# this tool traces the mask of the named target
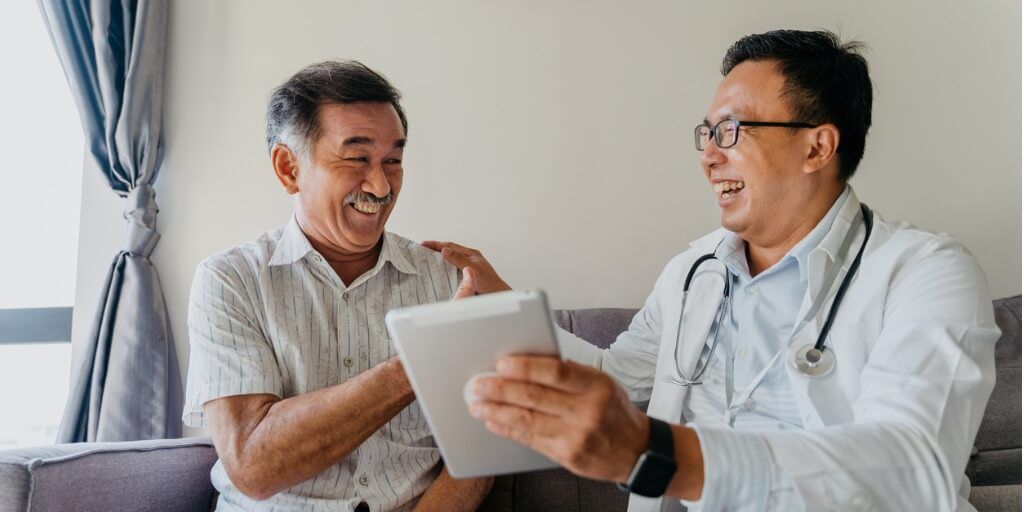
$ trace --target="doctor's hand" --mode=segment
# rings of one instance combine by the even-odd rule
[[[463,276],[455,295],[455,299],[476,295],[511,290],[510,286],[500,278],[494,269],[478,250],[469,248],[450,242],[424,241],[421,245],[435,251],[441,252],[445,261],[459,268]]]
[[[549,356],[505,356],[497,362],[497,376],[476,376],[472,389],[478,399],[470,404],[470,414],[483,421],[489,430],[539,451],[575,474],[590,478],[625,483],[639,456],[647,449],[649,424],[648,417],[630,402],[625,392],[608,376],[597,369]]]

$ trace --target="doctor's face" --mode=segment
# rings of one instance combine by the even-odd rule
[[[792,223],[791,217],[800,215],[800,205],[815,193],[813,180],[808,180],[803,170],[806,142],[799,130],[781,127],[758,127],[740,126],[735,146],[722,149],[713,140],[706,142],[700,157],[700,163],[718,201],[722,226],[750,242],[770,244],[784,232],[784,227]],[[746,61],[736,66],[724,79],[717,90],[705,120],[707,125],[713,127],[724,120],[771,122],[799,122],[804,120],[793,118],[786,100],[782,97],[785,80],[772,61]]]

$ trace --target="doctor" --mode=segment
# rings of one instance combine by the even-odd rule
[[[569,335],[560,340],[566,361],[545,357],[508,357],[498,361],[498,377],[477,377],[470,412],[494,432],[536,448],[580,476],[617,482],[632,492],[630,511],[687,508],[694,510],[971,510],[965,467],[994,381],[994,344],[998,336],[985,279],[973,256],[955,239],[882,218],[860,202],[848,183],[862,157],[871,117],[872,89],[867,67],[856,43],[843,43],[829,32],[776,31],[742,38],[725,53],[722,80],[705,119],[694,130],[704,175],[718,200],[723,228],[693,242],[690,249],[669,261],[642,309],[610,348],[603,351]],[[505,286],[481,256],[454,244],[435,244],[453,264],[474,269],[472,284],[480,294]],[[646,415],[633,404],[650,400]]]

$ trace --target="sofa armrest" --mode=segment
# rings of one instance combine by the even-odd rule
[[[124,511],[135,510],[184,511],[209,510],[214,491],[210,479],[210,471],[217,459],[212,443],[204,438],[101,443],[79,443],[20,449],[0,452],[0,512],[77,510],[82,511]]]

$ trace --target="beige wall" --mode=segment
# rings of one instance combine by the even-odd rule
[[[166,161],[158,185],[162,240],[154,256],[165,285],[181,359],[187,358],[185,309],[192,272],[199,259],[286,222],[292,204],[273,179],[263,143],[263,111],[270,89],[306,63],[329,58],[357,58],[386,74],[403,92],[411,123],[405,186],[389,228],[413,239],[451,239],[482,249],[513,286],[547,288],[556,307],[639,306],[665,262],[696,237],[716,226],[717,208],[700,174],[690,131],[703,116],[717,83],[720,55],[741,35],[776,28],[828,28],[865,41],[875,85],[875,120],[859,175],[852,180],[861,197],[888,218],[900,218],[961,238],[979,258],[997,297],[1021,292],[1021,103],[1020,2],[887,1],[580,2],[314,2],[244,1],[179,0],[173,3],[166,91]],[[95,271],[104,272],[123,227],[107,218],[121,209],[112,195],[86,181],[83,210],[103,213],[82,216],[79,309],[95,304]],[[103,226],[85,225],[104,216]]]

